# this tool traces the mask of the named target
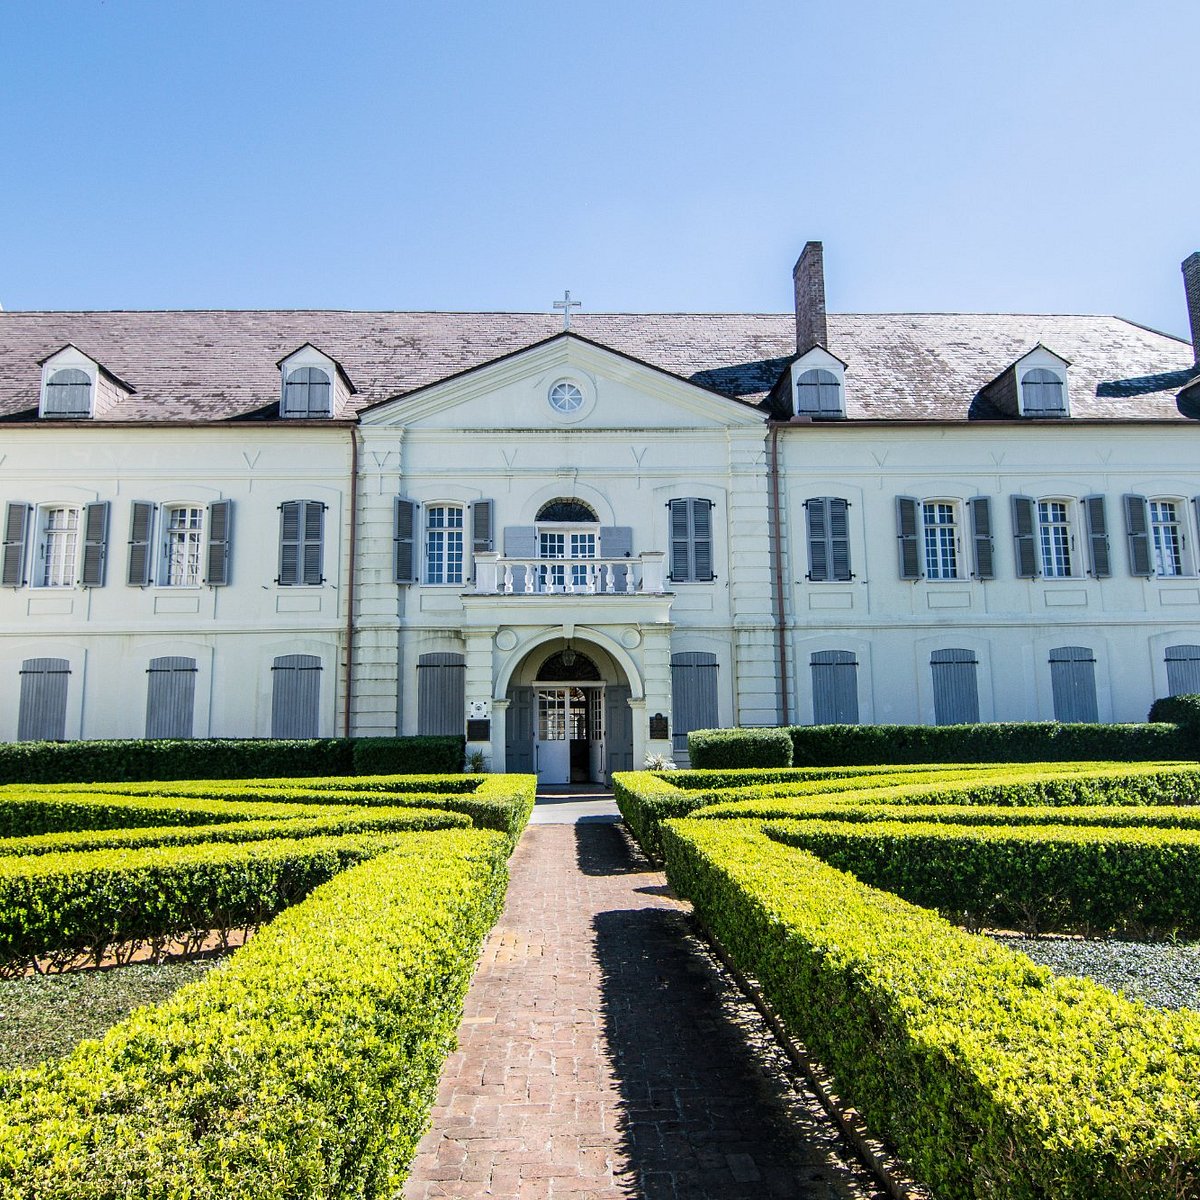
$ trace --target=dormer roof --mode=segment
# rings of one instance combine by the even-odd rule
[[[290,360],[300,355],[306,350],[310,350],[328,361],[350,395],[358,394],[358,389],[350,378],[340,362],[335,358],[310,341],[306,342],[276,360],[276,367],[282,370]]]

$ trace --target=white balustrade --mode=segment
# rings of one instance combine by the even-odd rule
[[[632,558],[591,559],[539,558],[506,558],[493,553],[476,555],[476,592],[492,594],[529,594],[594,595],[650,593],[661,594],[664,590],[663,553],[655,552]]]

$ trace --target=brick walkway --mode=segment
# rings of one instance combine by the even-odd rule
[[[529,826],[514,856],[507,908],[485,947],[468,999],[458,1050],[447,1062],[430,1130],[421,1144],[404,1195],[410,1200],[438,1197],[556,1197],[660,1200],[791,1197],[807,1200],[879,1197],[868,1176],[842,1159],[841,1143],[810,1096],[794,1091],[786,1062],[757,1015],[690,931],[686,907],[667,895],[664,880],[637,854],[620,827],[612,824],[546,825]]]

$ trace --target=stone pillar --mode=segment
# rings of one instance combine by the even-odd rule
[[[465,632],[465,679],[464,683],[467,720],[483,720],[494,721],[493,704],[493,640],[496,629],[484,628],[471,628]],[[467,756],[476,751],[482,752],[487,757],[489,770],[495,770],[495,730],[493,725],[488,739],[467,739]]]

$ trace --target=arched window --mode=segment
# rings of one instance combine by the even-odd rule
[[[597,523],[599,519],[591,507],[581,501],[571,498],[557,498],[544,505],[539,511],[536,518],[538,522]]]
[[[1056,372],[1042,368],[1036,368],[1025,373],[1021,380],[1022,413],[1027,416],[1060,416],[1065,414],[1065,397],[1063,380]]]
[[[43,414],[48,416],[87,417],[91,412],[91,379],[87,372],[77,368],[64,368],[54,372],[46,382]]]
[[[841,385],[836,375],[825,369],[815,368],[803,372],[798,378],[796,386],[796,414],[838,417],[842,415]]]
[[[327,371],[317,367],[299,367],[289,372],[285,381],[282,415],[286,417],[326,417],[330,415],[331,380]]]

